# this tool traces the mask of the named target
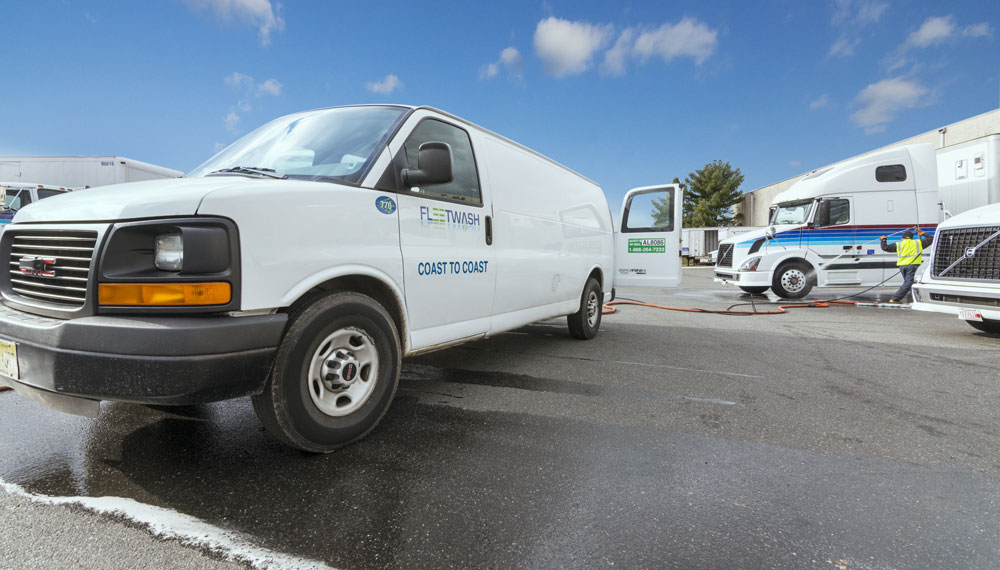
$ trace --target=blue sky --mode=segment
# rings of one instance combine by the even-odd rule
[[[162,0],[147,2],[5,1],[0,74],[0,155],[119,155],[187,171],[258,125],[286,113],[333,105],[386,102],[437,106],[524,144],[599,182],[615,207],[627,188],[672,181],[718,158],[742,170],[747,191],[889,143],[997,108],[1000,103],[1000,1],[816,0],[599,2],[563,0],[486,2],[365,2],[237,0]]]

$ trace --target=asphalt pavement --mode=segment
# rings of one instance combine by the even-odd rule
[[[1000,434],[995,415],[1000,402],[1000,336],[981,333],[954,318],[906,310],[834,305],[828,308],[792,309],[781,315],[734,316],[619,306],[593,341],[573,340],[561,319],[536,324],[490,339],[406,360],[396,401],[379,427],[363,441],[332,454],[314,457],[284,448],[264,434],[246,400],[177,409],[105,403],[97,420],[59,414],[8,392],[0,394],[0,569],[15,568],[547,568],[671,568],[994,569],[1000,566]],[[774,310],[777,299],[750,296],[712,283],[711,268],[686,268],[681,289],[618,291],[621,297],[686,308]],[[810,299],[852,297],[866,302],[888,297],[892,290],[815,290]]]

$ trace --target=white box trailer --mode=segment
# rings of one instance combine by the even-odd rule
[[[9,156],[0,158],[0,180],[15,182],[28,182],[79,189],[123,183],[169,178],[178,178],[183,176],[183,172],[119,156]]]
[[[937,162],[939,196],[947,215],[955,215],[979,207],[1000,202],[1000,134],[992,134],[987,136],[936,150]]]
[[[682,233],[681,251],[683,256],[700,261],[709,259],[711,252],[718,249],[720,241],[745,233],[763,229],[762,227],[742,226],[734,226],[732,227],[713,227],[683,228]]]

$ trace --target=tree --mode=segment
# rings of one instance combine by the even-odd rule
[[[740,187],[744,178],[739,169],[735,169],[727,162],[716,160],[689,174],[685,181],[684,216],[683,223],[685,227],[705,227],[730,226],[742,221],[742,214],[732,215],[732,206],[742,201],[743,197]]]

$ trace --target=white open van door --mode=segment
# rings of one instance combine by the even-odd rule
[[[683,198],[683,192],[678,184],[635,188],[629,191],[624,198],[619,227],[615,235],[616,259],[615,286],[627,286],[675,287],[679,285],[681,274],[680,242]]]

